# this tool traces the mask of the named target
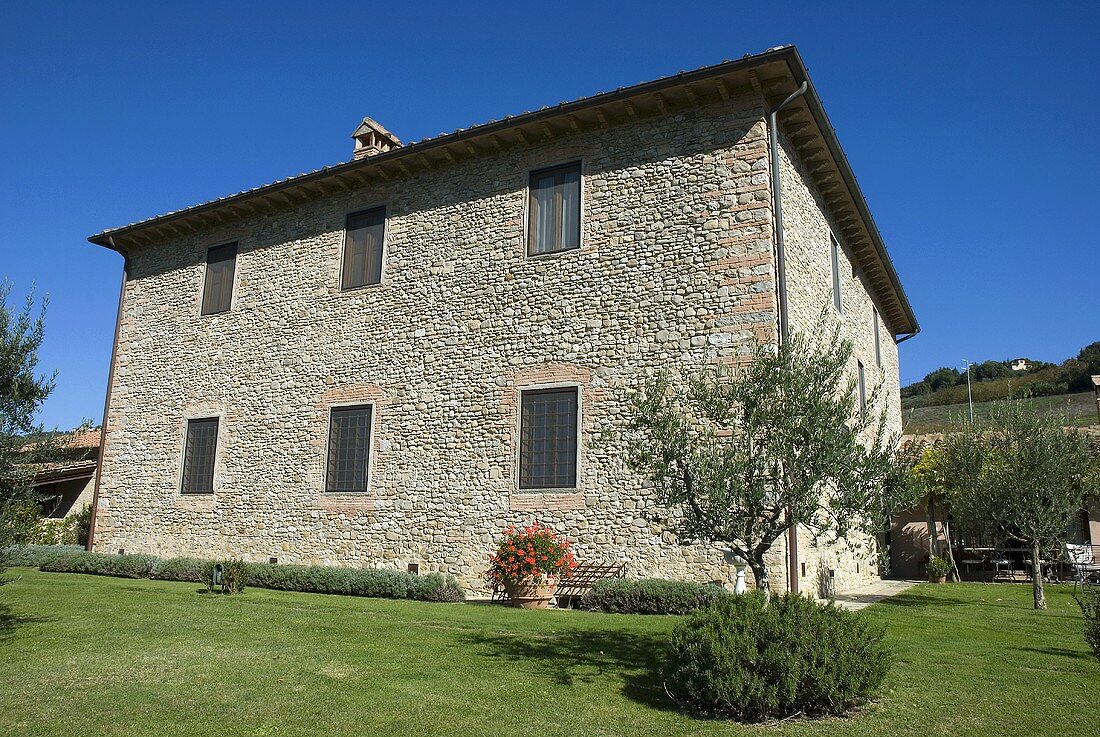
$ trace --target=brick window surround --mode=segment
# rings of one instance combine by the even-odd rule
[[[214,490],[214,475],[219,424],[219,418],[215,417],[187,419],[185,434],[183,464],[181,483],[181,494],[212,494]]]
[[[329,414],[329,428],[326,457],[325,489],[326,493],[362,493],[367,491],[368,486],[372,436],[373,405],[369,404],[331,407]]]
[[[520,405],[521,411],[519,445],[519,489],[575,488],[577,483],[577,463],[579,432],[579,392],[576,386],[522,390]]]

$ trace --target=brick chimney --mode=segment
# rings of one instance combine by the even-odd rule
[[[389,151],[402,145],[401,141],[375,121],[369,117],[365,117],[352,135],[355,141],[354,158],[358,159]]]

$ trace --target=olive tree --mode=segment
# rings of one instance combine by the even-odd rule
[[[887,492],[898,488],[899,478],[894,461],[899,436],[887,432],[884,411],[876,415],[868,409],[882,403],[881,381],[862,407],[858,396],[851,342],[842,339],[838,328],[828,329],[822,317],[812,335],[795,334],[779,349],[762,345],[749,362],[737,371],[704,371],[677,382],[664,373],[649,381],[634,394],[626,444],[626,462],[652,482],[659,504],[675,513],[681,542],[707,542],[725,545],[747,560],[758,588],[769,592],[771,585],[767,555],[777,540],[796,525],[806,528],[816,540],[841,541],[856,529],[877,532],[885,516]]]
[[[0,286],[0,568],[3,564],[3,550],[14,543],[26,542],[26,536],[37,528],[39,511],[32,483],[34,470],[39,464],[54,460],[57,454],[57,443],[50,439],[35,422],[36,413],[54,387],[54,376],[42,377],[37,374],[38,352],[44,336],[45,299],[36,314],[33,294],[27,297],[21,309],[14,310],[7,305],[11,286],[4,281]],[[28,438],[38,435],[38,442],[28,444]]]
[[[928,555],[945,559],[949,566],[951,580],[958,582],[960,577],[951,544],[952,534],[950,496],[941,458],[942,454],[937,443],[914,442],[905,445],[899,454],[898,461],[907,471],[908,494],[900,500],[903,507],[919,507],[924,510],[928,537]],[[940,524],[943,530],[943,541],[940,534]]]
[[[1041,567],[1042,556],[1060,546],[1073,519],[1082,509],[1086,495],[1100,490],[1100,469],[1086,437],[1075,429],[1064,427],[1064,417],[1041,415],[1020,402],[1010,400],[997,405],[985,421],[969,425],[946,437],[941,447],[939,460],[941,472],[948,483],[953,514],[964,526],[1000,537],[1021,539],[1030,551],[1034,608],[1046,609]]]

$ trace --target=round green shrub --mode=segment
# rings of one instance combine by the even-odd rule
[[[888,674],[891,656],[883,641],[884,631],[860,615],[798,595],[773,596],[769,601],[759,591],[725,598],[712,607],[695,613],[673,630],[664,676],[668,692],[682,708],[705,715],[751,722],[800,714],[808,716],[839,715],[870,698]]]
[[[1085,626],[1084,635],[1086,643],[1091,647],[1098,661],[1100,661],[1100,590],[1086,588],[1078,595],[1073,596],[1081,608],[1085,618]]]

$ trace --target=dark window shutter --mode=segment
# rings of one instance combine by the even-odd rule
[[[577,162],[568,165],[531,172],[529,185],[528,254],[534,255],[578,248],[580,244],[580,193],[581,165]]]
[[[215,247],[208,250],[202,309],[202,315],[214,314],[228,311],[231,306],[235,266],[237,251],[237,243]]]
[[[882,368],[881,337],[880,339],[880,317],[877,308],[873,308],[873,327],[876,364],[879,368]]]
[[[838,313],[842,313],[842,305],[839,262],[840,258],[840,247],[838,242],[835,238],[831,238],[831,263],[833,294],[834,307]]]
[[[383,263],[383,248],[386,212],[383,207],[347,216],[341,283],[341,288],[345,290],[367,285],[380,283]]]
[[[182,493],[213,493],[214,470],[217,446],[218,418],[188,419],[186,429],[182,484],[181,489]]]
[[[520,433],[520,489],[548,488],[575,488],[576,482],[578,431],[578,393],[576,388],[526,391],[522,393]]]
[[[866,419],[867,413],[867,408],[866,385],[864,364],[857,362],[858,395],[861,415],[862,419]]]
[[[326,492],[363,492],[367,491],[368,470],[371,436],[372,406],[333,407],[330,414],[326,484]]]

